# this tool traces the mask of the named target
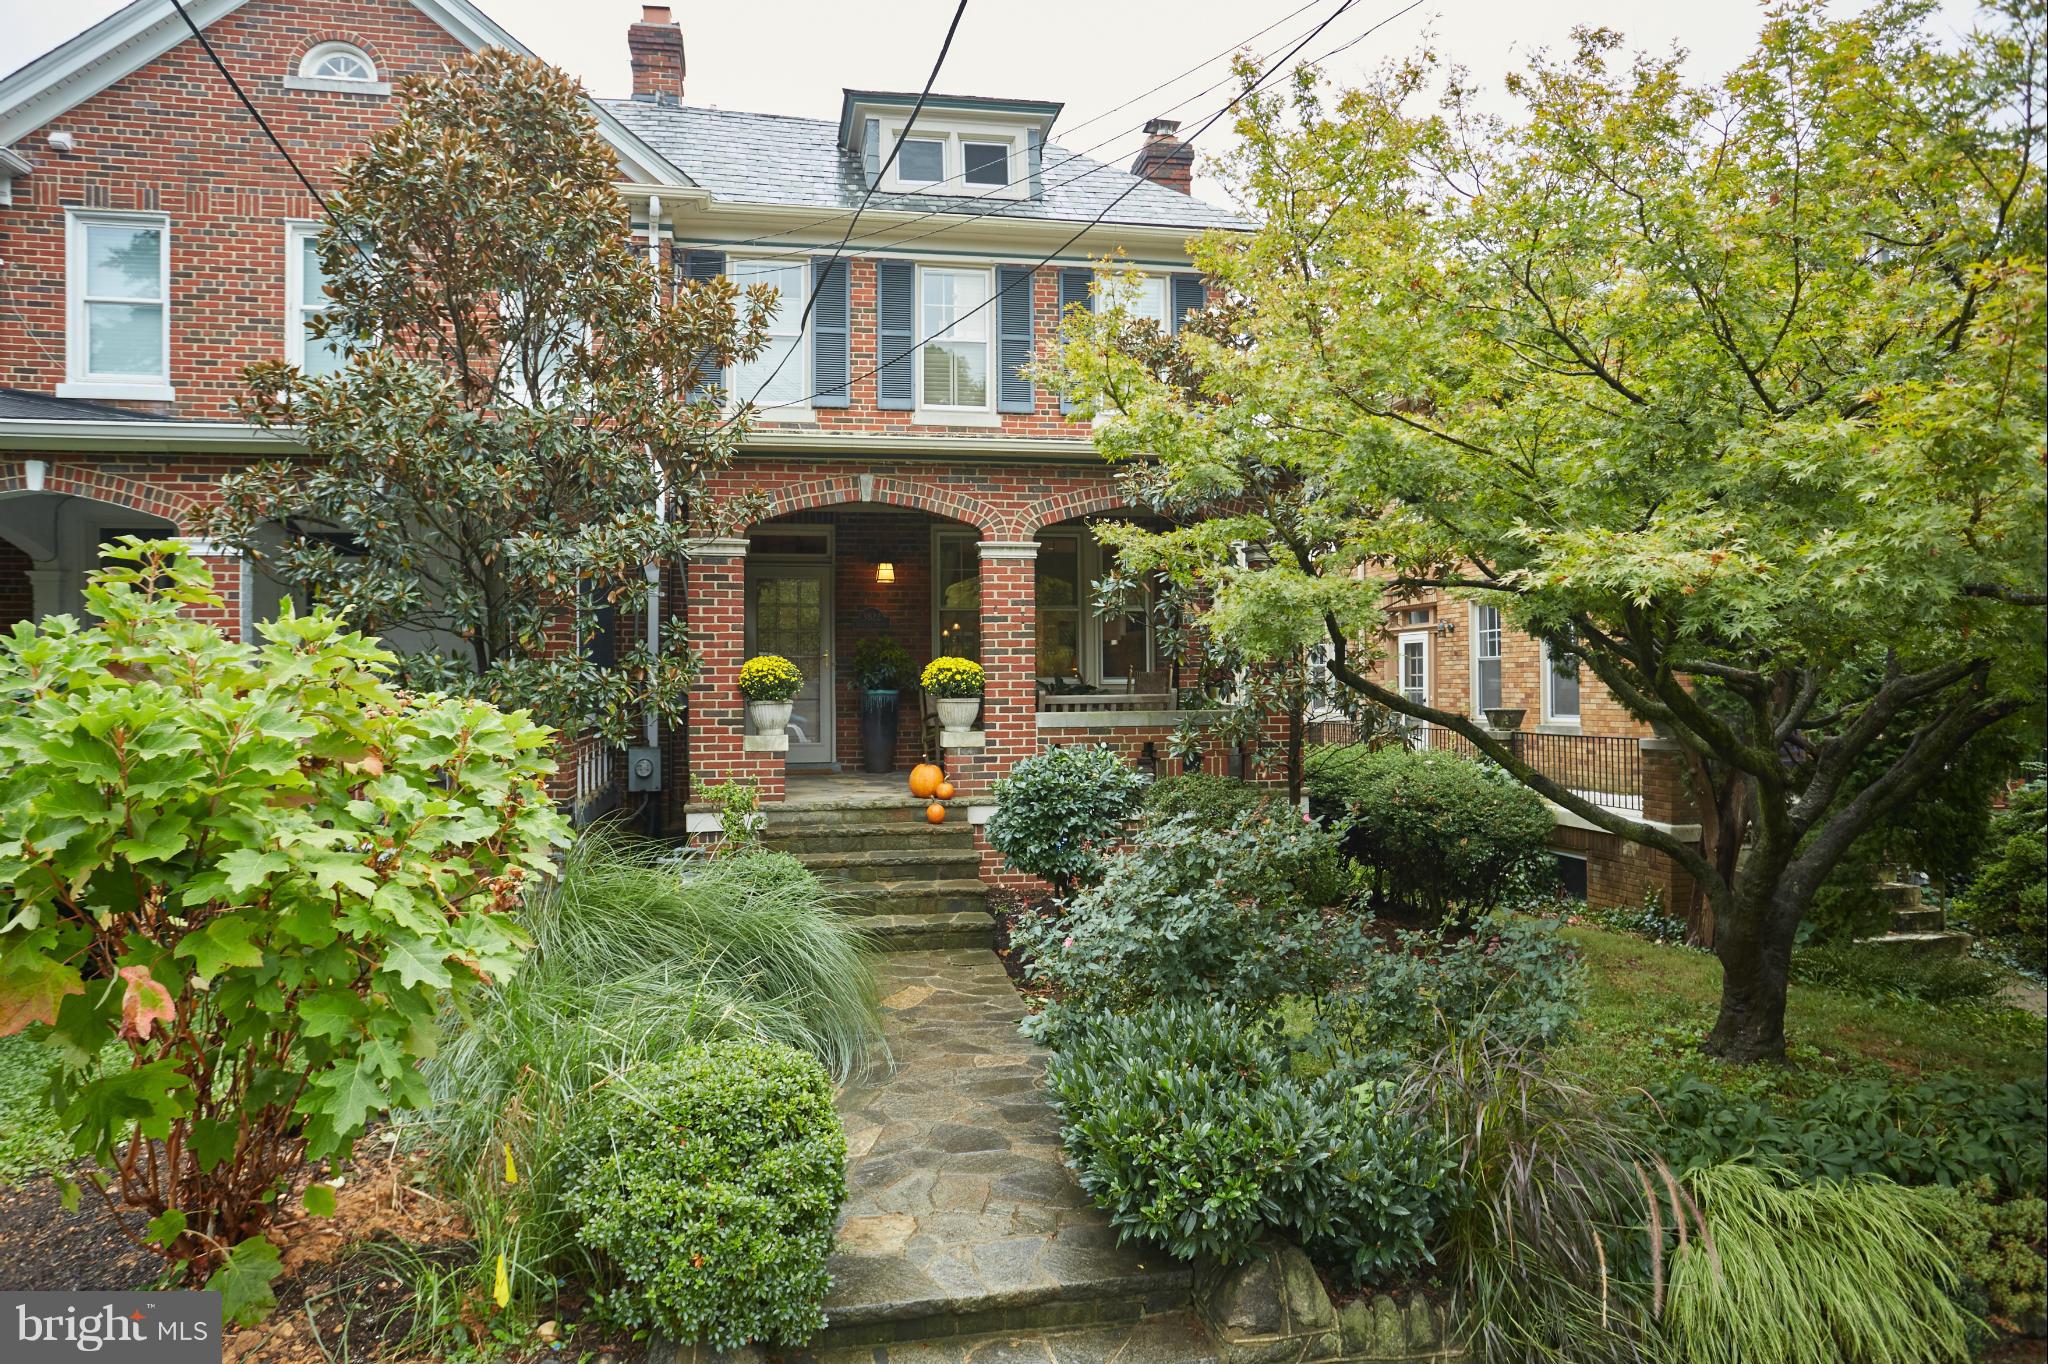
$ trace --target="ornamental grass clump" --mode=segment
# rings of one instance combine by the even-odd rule
[[[962,657],[942,656],[930,660],[921,674],[920,685],[927,694],[940,699],[964,699],[982,696],[984,688],[984,671],[979,663]]]
[[[765,654],[745,660],[740,670],[738,684],[742,694],[748,701],[767,702],[791,701],[801,690],[805,681],[802,671],[790,660],[779,655]]]
[[[827,1075],[814,1058],[780,1044],[729,1040],[691,1045],[675,1057],[635,1067],[592,1095],[572,1130],[565,1202],[579,1224],[577,1234],[619,1286],[604,1301],[606,1315],[621,1326],[653,1329],[674,1340],[727,1351],[752,1341],[798,1347],[826,1323],[821,1304],[830,1282],[825,1266],[845,1188],[846,1147]]]
[[[186,1282],[218,1288],[230,1320],[265,1310],[280,1257],[263,1233],[306,1159],[344,1159],[370,1120],[428,1098],[415,1064],[429,1048],[437,1010],[513,975],[530,941],[515,911],[569,835],[545,790],[550,732],[480,700],[401,693],[386,684],[393,657],[325,612],[261,622],[262,645],[235,643],[186,611],[224,612],[205,569],[177,544],[124,537],[85,591],[92,626],[60,614],[0,638],[0,884],[7,885],[11,914],[0,940],[0,1031],[36,1026],[57,1057],[48,1094],[76,1153],[93,1160],[93,1198],[146,1216],[140,1240],[180,1268]],[[315,1184],[303,1197],[308,1212],[332,1212],[333,1189]]]

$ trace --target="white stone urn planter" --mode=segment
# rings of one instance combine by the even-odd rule
[[[780,735],[786,732],[793,710],[793,701],[750,701],[747,706],[756,733],[763,735]]]
[[[936,698],[935,703],[943,730],[960,731],[971,728],[977,716],[981,703],[981,697],[966,697],[962,698]]]

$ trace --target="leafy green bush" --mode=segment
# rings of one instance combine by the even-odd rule
[[[1697,1075],[1684,1074],[1624,1101],[1651,1145],[1680,1170],[1692,1171],[1734,1160],[1753,1159],[1804,1180],[1877,1175],[1901,1184],[1964,1184],[1988,1176],[2001,1194],[2036,1193],[2043,1187],[2044,1166],[2041,1134],[2048,1119],[2048,1091],[2038,1079],[1993,1085],[1957,1072],[1910,1081],[1865,1076],[1834,1081],[1803,1098],[1780,1105],[1738,1093]]]
[[[1689,929],[1686,919],[1669,914],[1660,889],[1651,888],[1640,905],[1590,909],[1581,906],[1569,912],[1609,932],[1626,933],[1665,945],[1684,945]]]
[[[1454,1292],[1454,1315],[1464,1321],[1469,1351],[1489,1364],[1631,1362],[1654,1356],[1655,1269],[1645,1248],[1661,1244],[1662,1228],[1696,1228],[1696,1212],[1602,1104],[1546,1063],[1534,1048],[1506,1043],[1481,1028],[1449,1032],[1440,1047],[1410,1066],[1399,1104],[1414,1120],[1438,1132],[1453,1159],[1451,1198],[1437,1245],[1439,1263]]]
[[[1942,1241],[1951,1248],[1957,1268],[1997,1325],[2011,1333],[2035,1327],[2048,1310],[2048,1261],[2042,1249],[2048,1242],[2048,1203],[2035,1196],[1996,1202],[1991,1182],[1982,1178],[1966,1186],[1926,1190]]]
[[[486,1273],[501,1247],[509,1254],[513,1294],[524,1301],[546,1300],[560,1268],[573,1268],[578,1245],[561,1202],[570,1123],[587,1097],[637,1066],[674,1056],[695,1041],[731,1038],[778,1042],[814,1054],[834,1076],[848,1076],[880,1050],[874,991],[857,919],[840,913],[812,873],[787,854],[758,851],[679,864],[663,863],[661,849],[596,827],[582,831],[550,893],[534,897],[522,914],[536,947],[519,974],[442,1017],[443,1045],[423,1069],[434,1098],[430,1117],[444,1176],[486,1245]],[[506,1149],[515,1156],[521,1182],[507,1187],[499,1176]]]
[[[204,568],[177,544],[125,538],[85,593],[96,626],[58,615],[0,637],[0,867],[11,916],[0,940],[0,1015],[13,1031],[40,1021],[60,1059],[49,1092],[75,1152],[101,1165],[117,1200],[148,1215],[147,1237],[194,1280],[214,1270],[231,1319],[266,1307],[278,1254],[260,1235],[304,1158],[342,1157],[373,1116],[427,1098],[416,1069],[440,1004],[514,972],[528,943],[514,916],[524,882],[548,876],[567,828],[545,793],[549,732],[481,701],[395,692],[384,680],[393,657],[324,612],[262,623],[263,645],[236,644],[181,610],[223,611]],[[109,1042],[125,1048],[127,1065],[90,1065]]]
[[[1540,798],[1496,768],[1442,751],[1397,747],[1375,750],[1350,745],[1318,747],[1306,759],[1306,782],[1313,810],[1324,819],[1347,818],[1344,849],[1363,866],[1374,908],[1433,926],[1446,921],[1468,922],[1502,906],[1521,902],[1555,881],[1555,866],[1546,844],[1554,821]]]
[[[1278,800],[1284,804],[1283,793],[1274,788],[1263,787],[1232,777],[1199,772],[1188,772],[1161,777],[1150,783],[1143,796],[1144,815],[1148,823],[1162,823],[1190,814],[1209,827],[1231,827]]]
[[[2020,962],[2038,971],[2048,970],[2048,784],[2036,779],[2011,795],[2007,809],[1994,816],[1990,840],[1991,854],[1955,904],[1958,921],[2013,953]]]
[[[1126,822],[1136,814],[1146,781],[1111,748],[1100,745],[1060,745],[1021,760],[994,784],[995,810],[986,826],[986,838],[1012,869],[1044,879],[1062,899],[1072,896],[1077,886],[1092,884],[1103,874],[1103,852],[1124,839]]]
[[[1303,877],[1332,847],[1326,832],[1300,821],[1257,817],[1234,827],[1214,828],[1186,816],[1140,830],[1135,846],[1108,859],[1100,882],[1074,897],[1063,916],[1026,919],[1013,928],[1013,939],[1034,978],[1052,987],[1056,1002],[1034,1021],[1046,1035],[1073,1014],[1120,1010],[1153,999],[1215,999],[1234,1006],[1266,1009],[1288,995],[1318,997],[1327,991],[1341,965],[1364,951],[1336,948],[1333,938],[1360,936],[1357,921],[1329,924],[1298,888]]]
[[[673,1060],[640,1066],[592,1093],[573,1127],[565,1199],[583,1243],[598,1253],[623,1286],[607,1298],[608,1315],[621,1324],[724,1350],[755,1340],[799,1346],[825,1323],[821,1304],[830,1282],[825,1267],[844,1188],[845,1139],[832,1104],[831,1083],[817,1060],[780,1044],[719,1040],[695,1045]]]
[[[1688,1177],[1713,1239],[1680,1244],[1673,1262],[1665,1322],[1671,1357],[1680,1364],[1728,1364],[1732,1361],[1770,1360],[1777,1364],[1890,1364],[1894,1361],[1962,1361],[1970,1358],[1971,1320],[1955,1301],[1957,1273],[1923,1194],[1870,1177],[1787,1186],[1767,1170],[1740,1162],[1703,1167]]]
[[[852,653],[850,667],[855,686],[863,690],[880,691],[898,691],[905,685],[911,675],[911,661],[907,650],[891,636],[870,636],[859,641]]]
[[[1253,1020],[1212,1002],[1159,1002],[1125,1016],[1097,1016],[1078,1024],[1048,1065],[1047,1086],[1061,1115],[1064,1146],[1083,1186],[1123,1236],[1159,1246],[1178,1258],[1210,1256],[1229,1262],[1244,1259],[1261,1238],[1275,1231],[1289,1234],[1354,1280],[1398,1280],[1423,1263],[1446,1196],[1444,1154],[1422,1125],[1392,1110],[1385,1086],[1352,1086],[1329,1076],[1303,1081]]]
[[[1868,997],[1914,999],[1936,1004],[1990,999],[2000,993],[2002,974],[1991,966],[1968,956],[1920,953],[1851,942],[1832,942],[1795,950],[1790,963],[1790,979],[1803,984],[1830,988]]]

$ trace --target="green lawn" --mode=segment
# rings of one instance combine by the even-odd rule
[[[47,1050],[22,1035],[0,1037],[0,1188],[39,1176],[62,1161],[67,1148],[58,1133],[44,1097],[49,1061]]]
[[[1930,1004],[1892,999],[1872,999],[1794,983],[1789,998],[1787,1024],[1792,1066],[1773,1087],[1791,1091],[1844,1074],[1881,1066],[1903,1075],[1962,1068],[1981,1078],[2002,1080],[2039,1076],[2048,1035],[2043,1019],[1998,1004]],[[1589,1008],[1572,1041],[1560,1050],[1560,1060],[1602,1090],[1619,1091],[1690,1068],[1707,1074],[1727,1070],[1697,1055],[1697,1046],[1714,1021],[1720,988],[1721,966],[1711,955],[1586,926],[1566,928],[1563,933],[1583,953],[1590,972]]]

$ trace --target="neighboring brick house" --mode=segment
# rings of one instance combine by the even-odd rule
[[[1143,275],[1128,306],[1171,327],[1204,296],[1186,249],[1195,232],[1243,224],[1188,194],[1191,151],[1156,121],[1134,173],[1064,151],[1051,140],[1058,104],[935,95],[877,184],[842,260],[830,256],[909,118],[914,95],[848,89],[836,123],[684,105],[683,33],[653,5],[629,31],[634,96],[591,104],[620,158],[620,189],[652,259],[694,277],[720,273],[781,286],[783,303],[769,355],[724,377],[733,394],[758,397],[763,419],[720,486],[771,494],[768,518],[666,570],[658,615],[663,629],[688,629],[706,664],[687,725],[660,738],[662,809],[673,830],[702,782],[743,775],[779,800],[788,774],[858,765],[858,701],[840,665],[861,637],[893,635],[920,665],[941,650],[980,658],[989,682],[979,726],[945,738],[948,769],[963,795],[982,795],[1001,768],[1048,743],[1104,738],[1136,755],[1178,721],[1143,606],[1107,621],[1086,607],[1101,558],[1089,522],[1129,510],[1089,438],[1022,369],[1052,342],[1063,307],[1090,304],[1095,261],[1118,255]],[[292,446],[239,420],[242,367],[278,355],[310,365],[303,320],[321,300],[308,249],[317,207],[164,0],[141,0],[0,82],[0,605],[11,618],[74,609],[103,540],[126,531],[182,532],[227,469]],[[187,7],[299,164],[319,183],[391,114],[391,82],[483,45],[519,46],[465,0],[195,0]],[[734,681],[740,661],[755,650],[791,654],[812,678],[787,735],[750,735]],[[230,603],[226,624],[245,631],[281,600],[276,584],[198,543]],[[619,765],[584,745],[569,768],[585,804],[614,780]],[[903,723],[898,762],[915,758],[923,738],[914,705]]]

